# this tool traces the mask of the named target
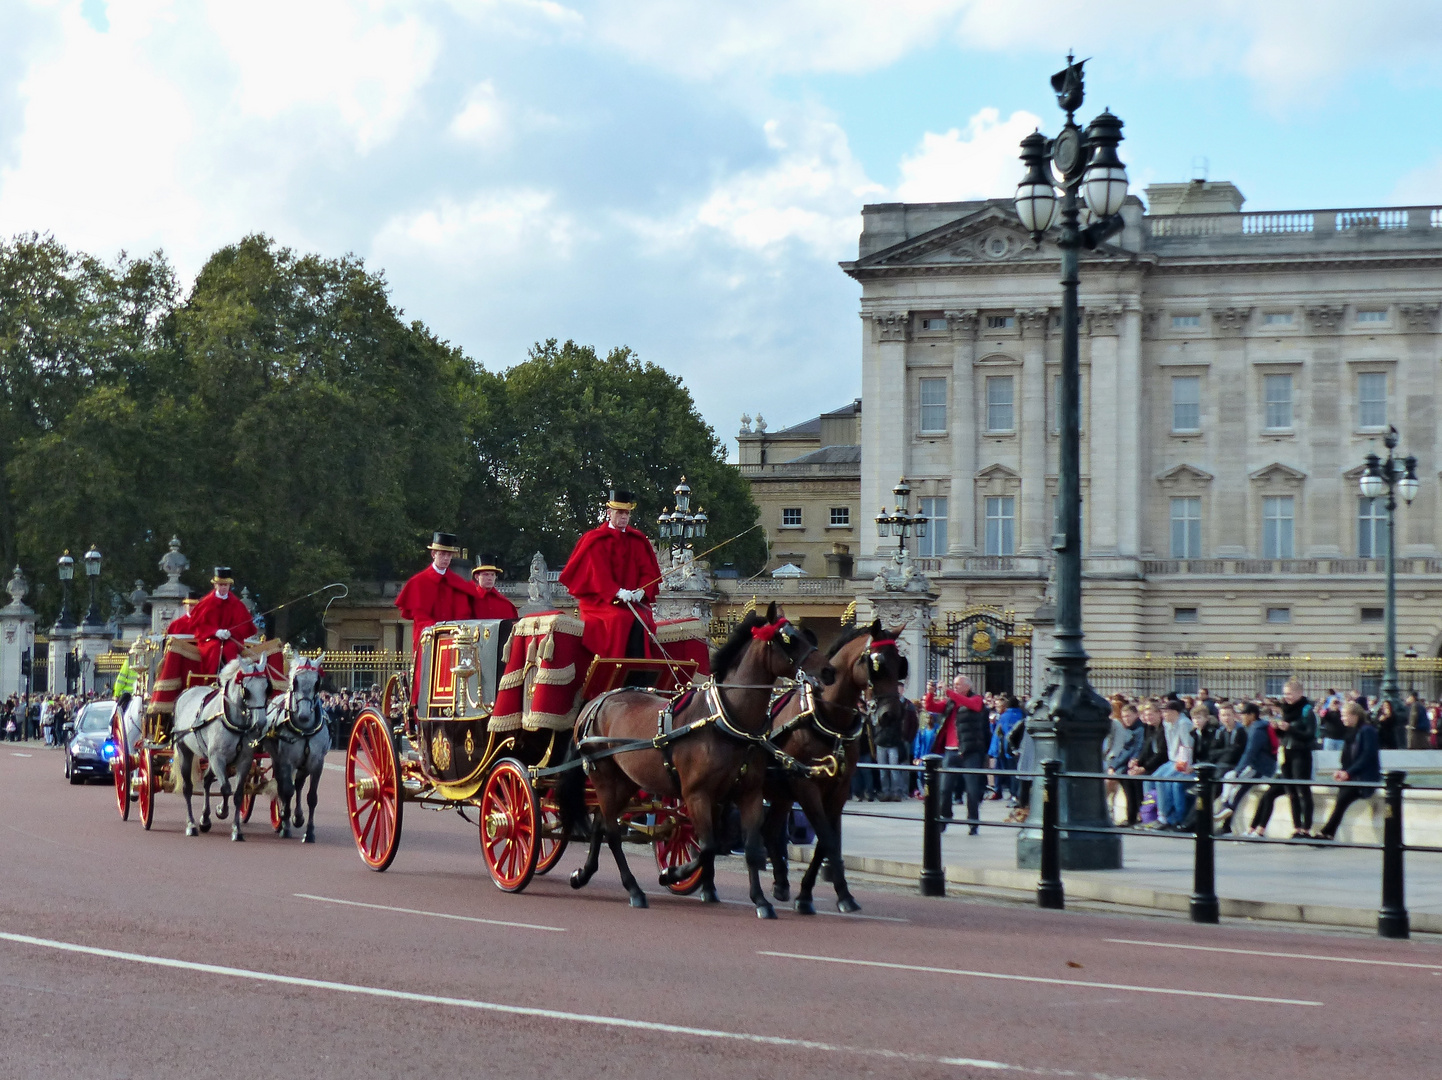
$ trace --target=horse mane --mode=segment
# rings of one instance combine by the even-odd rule
[[[242,665],[242,657],[237,657],[223,666],[219,672],[218,681],[222,684],[234,682],[238,675]]]
[[[870,632],[872,626],[868,625],[863,626],[859,625],[854,627],[839,638],[828,648],[827,659],[833,659],[841,649],[857,638]]]
[[[720,681],[739,663],[742,656],[753,640],[751,633],[753,628],[766,624],[766,617],[751,611],[735,628],[725,643],[713,652],[711,659],[711,669],[713,678]]]

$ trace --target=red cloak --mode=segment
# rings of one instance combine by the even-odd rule
[[[257,634],[250,612],[238,596],[232,590],[223,599],[213,590],[196,604],[190,613],[190,632],[194,634],[201,655],[200,670],[207,674],[216,674],[224,664],[238,657],[244,640]],[[223,629],[229,631],[230,637],[226,640],[217,639],[216,632]]]
[[[419,656],[421,637],[425,629],[438,622],[507,616],[489,616],[481,614],[482,600],[480,590],[471,582],[454,570],[441,575],[431,565],[408,579],[394,602],[404,617],[412,621],[414,648]]]
[[[477,586],[480,593],[479,608],[480,613],[475,617],[483,619],[502,619],[517,620],[519,616],[518,610],[510,600],[494,588],[481,588]]]
[[[651,543],[640,531],[629,526],[622,531],[604,524],[580,537],[559,579],[576,599],[584,625],[583,644],[598,657],[625,658],[628,638],[635,620],[629,607],[615,600],[618,589],[644,589],[644,601],[634,604],[645,627],[654,634],[655,628],[651,607],[659,590],[661,573]],[[644,656],[654,656],[654,647],[649,636],[643,638]]]

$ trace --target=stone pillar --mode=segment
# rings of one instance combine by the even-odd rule
[[[12,694],[25,694],[28,683],[22,671],[22,657],[28,650],[33,658],[35,612],[23,602],[28,590],[28,583],[18,565],[7,588],[12,602],[0,610],[0,698],[6,698]]]
[[[935,614],[934,605],[939,597],[923,584],[922,590],[872,592],[867,598],[874,614],[888,631],[896,633],[899,642],[904,644],[903,652],[909,659],[909,670],[904,693],[910,698],[920,700],[925,692],[927,636]]]
[[[113,675],[98,673],[96,660],[110,651],[112,637],[106,630],[103,624],[83,624],[76,639],[80,655],[80,675],[77,692],[82,694],[94,691],[103,691],[113,683]]]
[[[946,316],[954,347],[950,430],[952,442],[952,479],[948,499],[948,556],[964,556],[976,554],[975,498],[975,476],[977,469],[977,420],[978,406],[975,374],[976,336],[979,314],[976,310],[946,312]],[[867,518],[863,506],[863,522]]]
[[[1092,469],[1082,468],[1082,474],[1105,478],[1090,486],[1090,499],[1085,503],[1083,513],[1083,535],[1091,542],[1083,545],[1085,555],[1114,556],[1121,548],[1120,531],[1138,528],[1135,499],[1126,500],[1125,487],[1137,468],[1134,446],[1130,457],[1121,447],[1130,434],[1128,419],[1140,416],[1141,405],[1122,409],[1120,402],[1134,401],[1141,391],[1139,377],[1126,382],[1118,358],[1118,310],[1088,305],[1084,326],[1088,337],[1090,408],[1091,423],[1084,425],[1083,453]],[[1121,507],[1125,501],[1130,508],[1130,516],[1124,519]]]
[[[892,489],[907,468],[906,442],[911,423],[907,405],[906,343],[909,335],[910,314],[906,311],[866,313],[871,325],[863,347],[863,389],[860,521],[869,523],[879,507],[893,503]],[[884,551],[873,528],[860,529],[862,562],[857,574],[867,577],[876,572],[880,559],[891,553],[889,545]]]
[[[1046,469],[1046,443],[1048,426],[1045,351],[1046,325],[1050,315],[1046,309],[1018,310],[1016,316],[1022,335],[1023,362],[1020,392],[1016,415],[1019,420],[1021,495],[1016,552],[1020,555],[1043,555],[1049,552],[1053,528],[1052,511],[1048,503],[1045,481]]]
[[[75,649],[79,631],[78,627],[63,627],[53,626],[49,634],[49,688],[52,693],[63,694],[69,691],[66,675],[66,659]]]

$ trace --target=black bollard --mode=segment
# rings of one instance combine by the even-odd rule
[[[1040,849],[1040,878],[1037,888],[1037,901],[1039,908],[1064,909],[1064,892],[1060,874],[1060,841],[1058,823],[1059,777],[1061,762],[1055,758],[1042,762],[1043,778],[1042,809],[1042,831]]]
[[[1409,917],[1405,902],[1403,827],[1403,791],[1406,773],[1402,771],[1389,771],[1384,778],[1386,804],[1384,822],[1382,876],[1382,904],[1378,918],[1378,934],[1386,938],[1408,938],[1410,934]]]
[[[1190,914],[1192,922],[1214,924],[1219,923],[1219,902],[1215,890],[1215,870],[1213,820],[1217,766],[1212,763],[1204,763],[1197,766],[1198,790],[1196,804],[1197,814],[1195,830],[1194,873],[1194,890],[1190,900]]]
[[[938,771],[943,758],[936,754],[928,754],[923,758],[924,774],[923,863],[919,882],[921,894],[925,896],[946,896],[944,869],[941,852],[941,823],[940,819],[941,779]]]

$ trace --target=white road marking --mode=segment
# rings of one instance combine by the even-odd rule
[[[1139,1080],[1107,1074],[1027,1066],[986,1059],[932,1056],[879,1048],[859,1047],[768,1035],[705,1028],[609,1016],[513,1005],[308,978],[115,950],[0,931],[0,940],[65,952],[267,983],[274,983],[416,1003],[447,1006],[518,1016],[526,1016],[606,1027],[861,1056],[930,1065],[941,1065],[1015,1072],[1039,1076],[1077,1078],[1084,1080]]]
[[[325,769],[344,773],[345,769],[342,765],[327,762],[324,766]]]
[[[375,904],[308,894],[292,894],[297,898],[308,900],[398,913],[431,917],[490,925],[554,932],[567,932],[568,928],[499,920]]]
[[[1324,1004],[1319,1001],[1253,996],[1231,993],[1213,992],[1120,984],[936,967],[772,951],[758,951],[758,955],[820,962],[900,970],[1052,985],[1094,988],[1143,993],[1219,999],[1229,1001],[1319,1007]]]
[[[33,757],[33,754],[27,753],[15,752],[11,752],[11,756],[26,758]]]
[[[879,921],[898,923],[909,923],[911,920],[905,918],[870,915],[859,913],[844,913],[822,909],[819,906],[814,914],[832,916],[848,919]],[[720,902],[725,904],[740,905],[750,907],[755,907],[750,900],[724,899]],[[785,906],[784,902],[777,901],[776,903]]]
[[[1442,965],[1363,958],[1358,958],[1284,952],[1273,952],[1240,948],[1217,947],[1125,939],[1104,939],[1108,943],[1242,955],[1275,958],[1281,958],[1433,970],[1442,974]]]

